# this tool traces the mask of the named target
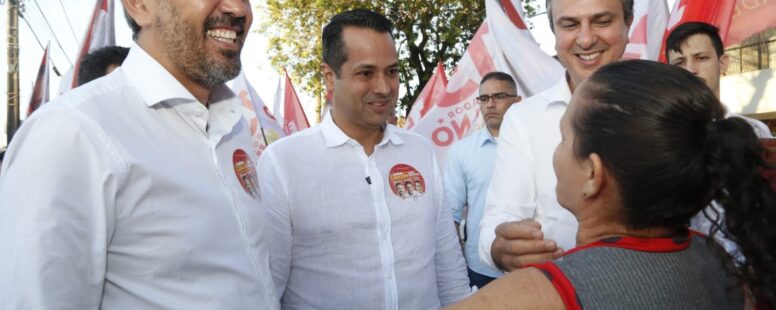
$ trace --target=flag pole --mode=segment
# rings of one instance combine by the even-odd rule
[[[13,136],[19,125],[20,110],[19,105],[19,43],[18,32],[19,4],[20,0],[9,0],[8,7],[8,28],[7,59],[8,68],[7,77],[7,126],[6,130],[7,138],[9,144]]]

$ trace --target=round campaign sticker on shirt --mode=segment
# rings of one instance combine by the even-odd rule
[[[403,199],[409,199],[416,200],[420,198],[425,192],[426,185],[423,176],[418,171],[418,170],[411,166],[406,164],[397,164],[390,169],[388,180],[391,188],[394,194]]]
[[[254,198],[259,197],[258,179],[254,164],[248,154],[243,149],[237,149],[233,154],[233,162],[235,174],[240,184],[247,193]]]

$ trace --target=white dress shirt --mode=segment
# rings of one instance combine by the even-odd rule
[[[266,213],[257,207],[258,193],[254,191],[256,157],[252,150],[247,124],[241,116],[241,103],[224,84],[214,88],[208,107],[200,103],[167,71],[140,47],[134,45],[122,66],[109,75],[75,89],[40,109],[19,130],[9,148],[0,179],[0,309],[279,309],[268,265],[268,254],[264,244]]]
[[[496,268],[491,255],[491,246],[496,237],[495,229],[500,223],[530,219],[534,219],[541,224],[545,239],[554,240],[561,247],[567,250],[575,247],[578,224],[574,216],[557,203],[555,187],[556,178],[552,165],[553,152],[560,141],[560,120],[572,96],[565,75],[552,87],[534,96],[528,98],[519,104],[512,105],[506,114],[501,127],[492,177],[486,198],[486,203],[481,224],[479,251],[480,259],[490,267]]]
[[[271,267],[283,308],[290,309],[435,309],[462,299],[470,293],[465,264],[457,239],[450,208],[445,204],[442,180],[431,143],[418,135],[390,125],[386,126],[383,138],[369,157],[360,144],[346,135],[327,115],[322,124],[277,141],[267,148],[260,159],[259,170],[262,198],[260,207],[270,211],[271,245]],[[390,172],[400,164],[409,165],[422,177],[424,185],[419,197],[408,195],[404,198],[391,186],[401,181]]]

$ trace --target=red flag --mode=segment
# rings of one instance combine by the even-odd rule
[[[406,129],[410,129],[413,128],[416,122],[423,118],[434,105],[436,101],[440,101],[445,92],[448,82],[443,63],[439,62],[434,72],[431,77],[427,82],[416,101],[413,105],[407,117]]]
[[[42,105],[49,101],[49,76],[48,55],[49,47],[47,44],[41,63],[36,80],[34,85],[30,102],[28,106],[27,117],[28,117],[37,109]]]
[[[285,81],[283,107],[284,108],[283,115],[283,129],[286,135],[290,135],[294,133],[310,127],[309,123],[304,112],[300,101],[295,91],[290,78],[285,71]]]
[[[634,3],[634,15],[629,34],[629,43],[626,48],[623,59],[634,59],[657,60],[660,54],[660,49],[664,43],[662,41],[668,20],[668,10],[667,3],[662,0],[658,1],[654,0],[636,0]]]
[[[736,44],[749,37],[755,34],[776,26],[776,1],[753,1],[748,0],[744,1],[738,1],[735,6],[732,19],[725,44],[725,46]]]
[[[86,55],[90,52],[103,47],[115,45],[114,12],[114,4],[112,0],[97,0],[87,31],[79,51],[78,56],[74,64],[63,77],[60,83],[60,89],[59,94],[66,92],[78,85],[77,78],[81,60]]]
[[[665,51],[665,40],[670,32],[680,25],[687,22],[704,22],[714,25],[719,28],[719,33],[724,43],[726,40],[736,2],[736,0],[677,0],[671,13],[663,39],[661,51]],[[665,54],[661,52],[660,57],[660,61],[666,63]]]

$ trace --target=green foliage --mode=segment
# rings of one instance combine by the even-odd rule
[[[485,3],[481,0],[388,0],[381,1],[324,0],[267,0],[266,4],[260,6],[259,31],[269,38],[268,52],[272,65],[278,69],[287,68],[291,77],[305,91],[319,98],[323,96],[325,90],[320,69],[322,52],[321,35],[322,29],[331,17],[337,13],[357,8],[371,9],[388,17],[395,25],[394,37],[399,50],[401,82],[407,92],[399,101],[399,110],[408,111],[435,69],[437,62],[444,61],[445,67],[449,70],[453,68],[463,54],[469,42],[485,17]],[[530,4],[536,0],[529,0],[524,6],[529,15],[536,10]]]

